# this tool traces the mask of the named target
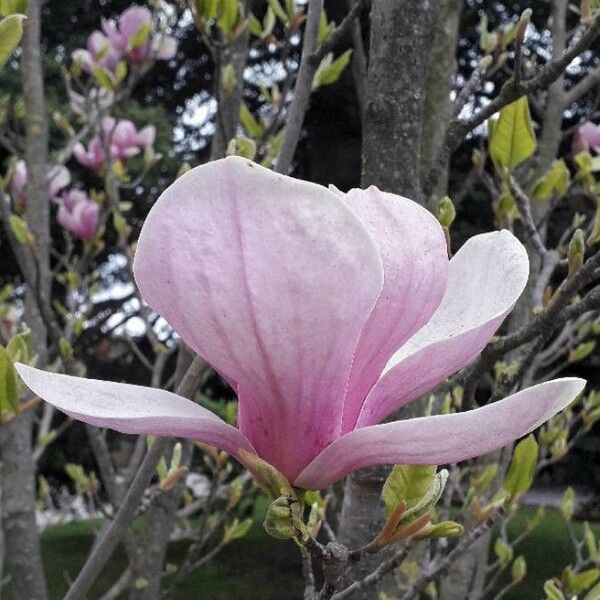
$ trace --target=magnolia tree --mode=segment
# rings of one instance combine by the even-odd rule
[[[64,76],[69,111],[52,115],[65,139],[50,152],[40,40],[41,1],[0,1],[0,63],[20,69],[24,93],[0,140],[8,152],[0,201],[0,218],[18,277],[2,289],[0,332],[0,485],[7,578],[13,598],[48,598],[35,523],[36,507],[52,505],[56,497],[35,467],[75,422],[82,421],[96,465],[67,464],[74,492],[99,519],[96,540],[81,570],[65,586],[65,599],[85,598],[118,545],[123,543],[127,565],[97,597],[173,598],[189,574],[247,533],[254,522],[247,509],[261,495],[269,498],[264,524],[276,553],[279,540],[292,540],[301,555],[305,599],[350,598],[501,598],[527,578],[527,563],[517,547],[544,519],[542,510],[515,535],[508,526],[539,471],[561,460],[600,418],[600,394],[568,368],[594,353],[600,306],[600,223],[597,155],[600,133],[590,96],[597,92],[598,71],[584,69],[575,85],[564,82],[568,67],[584,62],[600,31],[598,10],[584,0],[573,19],[564,0],[551,3],[552,56],[537,60],[541,37],[529,11],[491,31],[483,14],[477,60],[468,78],[451,76],[461,2],[353,1],[339,24],[329,20],[321,0],[252,2],[191,0],[185,7],[162,1],[132,6],[89,33],[86,48],[73,48]],[[123,194],[143,187],[162,157],[155,150],[156,126],[119,117],[121,110],[154,67],[177,56],[177,17],[195,27],[212,60],[214,125],[209,163],[193,168],[182,162],[177,178],[162,191],[139,229]],[[363,134],[363,189],[342,191],[289,177],[312,93],[351,73],[361,107]],[[593,530],[587,525],[581,539],[571,524],[576,500],[569,489],[560,508],[575,548],[575,561],[538,591],[548,598],[597,598],[600,556]],[[86,355],[79,342],[93,326],[102,294],[112,296],[118,322],[101,329],[109,346],[125,340],[127,361],[140,365],[127,382],[88,378]],[[484,191],[496,225],[458,244],[455,233],[474,187]],[[261,88],[258,111],[243,103],[249,62],[258,53],[270,55],[284,77]],[[473,133],[482,140],[454,203],[446,194],[451,154]],[[125,265],[128,293],[122,298],[102,274],[114,259]],[[216,373],[233,389],[236,402],[206,398],[206,381]],[[181,562],[166,562],[167,545],[176,530],[190,541]],[[573,130],[562,130],[562,116],[577,103],[593,108]],[[125,464],[110,451],[119,438],[124,433],[131,447]],[[480,105],[478,92],[489,84],[495,93]],[[574,198],[584,198],[585,210],[568,209]],[[360,23],[371,32],[366,50]],[[24,129],[23,147],[13,143]]]

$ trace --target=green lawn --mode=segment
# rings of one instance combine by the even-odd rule
[[[270,539],[263,531],[258,517],[257,522],[245,538],[234,543],[214,562],[196,571],[180,588],[176,596],[178,600],[196,600],[200,590],[203,600],[229,600],[240,598],[267,600],[276,597],[282,600],[301,599],[302,582],[300,578],[300,567],[295,549],[291,544]],[[571,559],[571,551],[567,535],[560,516],[555,511],[548,511],[544,522],[516,552],[525,555],[528,565],[528,575],[520,587],[505,597],[509,600],[537,600],[543,597],[541,590],[544,580],[560,572]],[[51,600],[61,600],[66,592],[69,579],[75,576],[85,560],[93,538],[91,523],[76,523],[52,528],[42,534],[42,544]],[[109,563],[90,595],[90,599],[98,598],[109,586],[125,565],[124,555],[119,551]],[[172,543],[168,559],[176,564],[185,552],[185,543]],[[524,509],[512,526],[513,532],[533,510]],[[593,527],[600,538],[600,523]],[[576,527],[579,532],[582,527],[577,523]]]

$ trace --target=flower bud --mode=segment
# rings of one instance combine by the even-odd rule
[[[585,243],[582,230],[577,228],[569,244],[568,253],[568,277],[571,277],[580,270],[583,264],[585,256]]]

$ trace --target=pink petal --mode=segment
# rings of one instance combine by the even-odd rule
[[[71,181],[71,175],[69,170],[63,166],[54,166],[49,169],[47,176],[48,182],[48,197],[52,199],[56,197],[62,189],[69,185]]]
[[[373,425],[412,400],[427,392],[473,360],[481,351],[513,307],[525,287],[528,276],[528,256],[522,244],[507,230],[474,236],[468,240],[450,262],[447,290],[437,310],[429,322],[410,339],[388,362],[383,375],[368,395],[358,420],[358,426]]]
[[[124,11],[119,18],[118,27],[120,32],[128,38],[128,40],[138,32],[143,26],[152,21],[152,13],[147,8],[138,6],[132,6]]]
[[[152,208],[140,235],[134,268],[139,289],[149,305],[166,319],[191,347],[219,370],[231,382],[237,384],[240,401],[240,426],[260,455],[289,477],[295,476],[318,452],[339,435],[346,383],[359,334],[382,288],[382,265],[371,237],[335,194],[320,186],[279,175],[240,157],[229,157],[191,170],[172,184]]]
[[[19,159],[14,166],[9,181],[9,187],[12,194],[18,195],[25,191],[27,183],[27,167],[25,161]]]
[[[600,125],[597,125],[589,121],[587,121],[577,129],[577,134],[585,141],[586,149],[592,148],[597,149],[600,145]]]
[[[310,489],[322,489],[355,470],[373,465],[396,464],[445,464],[457,462],[488,453],[504,446],[534,430],[570,403],[585,388],[585,380],[574,378],[563,378],[540,384],[521,391],[495,403],[467,412],[418,418],[361,428],[342,436],[321,453],[300,475],[294,482],[295,486]]]
[[[105,427],[124,433],[189,438],[215,446],[235,456],[243,449],[253,452],[251,444],[236,428],[227,424],[211,412],[189,400],[167,391],[135,385],[81,378],[47,372],[17,363],[17,371],[27,386],[36,394],[73,418],[98,427]]]
[[[443,231],[436,218],[428,211],[415,202],[393,194],[381,192],[374,185],[367,190],[354,189],[342,197],[373,238],[378,249],[384,266],[384,288],[362,333],[355,355],[344,408],[343,433],[352,430],[367,394],[380,376],[382,371],[392,354],[430,319],[442,299],[446,287],[448,267],[447,247]]]
[[[154,125],[149,125],[140,130],[136,135],[135,138],[136,145],[142,148],[145,148],[152,145],[154,143],[156,134],[156,129]]]

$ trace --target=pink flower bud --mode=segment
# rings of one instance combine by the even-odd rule
[[[597,125],[587,120],[585,123],[578,127],[574,135],[572,143],[572,151],[575,155],[580,152],[592,150],[600,153],[600,125]]]
[[[89,198],[83,190],[73,189],[65,193],[58,211],[57,218],[58,222],[64,229],[82,240],[87,241],[93,239],[97,232],[100,221],[100,208],[98,204]]]

